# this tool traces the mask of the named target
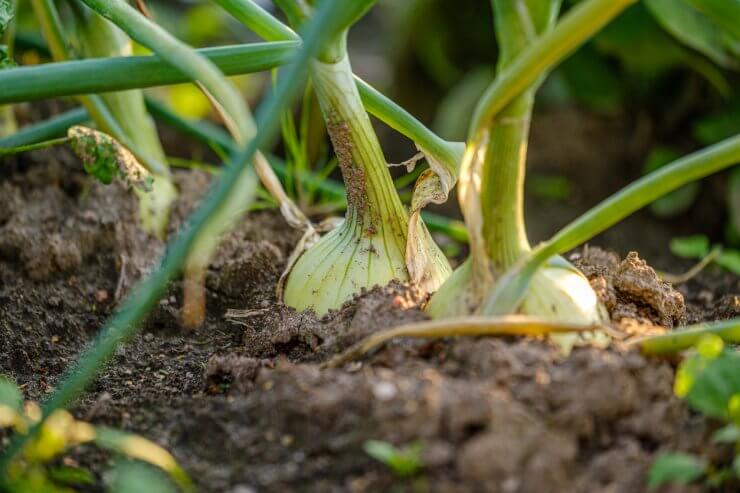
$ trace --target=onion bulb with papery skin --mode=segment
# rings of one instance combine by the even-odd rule
[[[346,53],[337,60],[328,62],[316,60],[312,63],[312,77],[316,92],[347,190],[347,213],[344,221],[339,227],[327,234],[300,256],[287,277],[283,298],[285,304],[300,310],[311,309],[320,315],[337,308],[364,288],[387,284],[394,279],[405,281],[410,279],[406,258],[409,216],[396,192],[381,148],[368,116],[361,102]],[[419,255],[429,259],[425,279],[432,279],[434,289],[446,279],[451,271],[450,265],[424,228],[416,237]]]
[[[350,217],[340,226],[323,237],[299,258],[289,276],[285,288],[284,297],[285,303],[299,310],[311,309],[321,316],[330,309],[337,308],[363,288],[386,284],[393,279],[407,279],[408,275],[404,259],[404,251],[398,247],[394,241],[389,242],[380,235],[369,236],[363,233],[357,221]]]
[[[608,313],[584,275],[562,257],[554,257],[537,271],[533,277],[526,295],[517,313],[539,317],[552,322],[562,322],[574,324],[593,325],[600,324],[608,320]],[[426,312],[434,318],[447,318],[468,315],[476,312],[480,303],[480,299],[473,299],[469,294],[475,291],[472,288],[472,262],[468,260],[455,270],[448,280],[432,297],[426,308]]]

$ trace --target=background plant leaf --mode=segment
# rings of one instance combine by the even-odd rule
[[[666,30],[683,43],[704,54],[719,65],[727,68],[740,69],[740,38],[734,34],[733,30],[725,29],[726,22],[720,23],[697,8],[696,3],[703,3],[705,7],[712,2],[697,2],[685,0],[646,0],[646,5],[656,19]],[[731,3],[735,0],[726,0]]]
[[[89,470],[77,467],[65,466],[60,466],[58,467],[50,468],[48,472],[49,478],[54,482],[72,486],[86,485],[93,484],[95,479],[93,473]]]
[[[709,238],[705,235],[694,235],[686,237],[678,237],[671,239],[669,247],[673,254],[683,258],[700,259],[708,255],[710,251],[710,245]]]
[[[650,469],[648,476],[648,484],[649,488],[653,488],[670,483],[687,484],[697,479],[703,475],[705,471],[705,465],[696,457],[691,455],[680,453],[670,453],[659,456]]]
[[[740,0],[689,0],[689,3],[706,15],[710,17],[727,31],[740,38]]]
[[[15,383],[5,377],[0,376],[0,404],[8,407],[17,412],[23,412],[23,397],[21,391]]]
[[[712,441],[716,443],[731,443],[740,442],[740,427],[734,424],[730,424],[716,431],[712,436]]]
[[[720,254],[715,260],[716,263],[721,266],[725,269],[737,275],[740,275],[740,251],[736,250],[723,250]]]
[[[697,375],[691,388],[685,397],[688,404],[695,409],[713,417],[725,420],[729,419],[728,404],[733,395],[740,393],[740,355],[725,352],[720,356],[708,363],[705,369]]]
[[[110,493],[140,493],[145,491],[149,493],[176,493],[176,489],[168,480],[164,474],[158,470],[142,463],[130,461],[122,461],[110,472],[109,489]]]
[[[420,456],[421,452],[421,444],[416,442],[402,449],[383,441],[370,440],[364,443],[364,451],[372,457],[388,466],[395,473],[403,477],[407,477],[415,475],[421,468],[423,464]]]

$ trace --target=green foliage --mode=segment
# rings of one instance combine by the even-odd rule
[[[733,100],[729,102],[727,106],[700,119],[693,124],[692,132],[694,137],[700,142],[705,145],[712,144],[723,139],[740,133],[740,94],[737,94]]]
[[[11,410],[20,413],[23,409],[23,397],[20,390],[16,384],[4,376],[0,375],[0,406],[5,406]]]
[[[2,36],[10,23],[13,19],[15,15],[13,1],[11,0],[0,0],[0,36]]]
[[[688,0],[696,9],[708,16],[721,25],[723,29],[740,38],[740,23],[737,22],[740,17],[740,1],[736,0]]]
[[[713,434],[712,439],[713,443],[733,443],[740,442],[740,427],[734,424],[729,424],[718,430]]]
[[[118,342],[131,335],[181,266],[185,255],[209,220],[228,200],[235,188],[234,183],[259,146],[264,146],[277,125],[279,110],[300,83],[309,56],[316,55],[327,35],[345,27],[331,22],[332,18],[340,18],[344,8],[345,19],[352,19],[364,12],[370,2],[358,2],[359,7],[346,7],[350,3],[322,2],[319,18],[304,35],[304,48],[288,70],[287,82],[279,85],[260,117],[260,129],[254,141],[239,148],[231,164],[223,173],[223,178],[204,201],[192,221],[192,229],[186,229],[168,250],[160,271],[145,280],[107,325],[94,345],[84,354],[80,364],[60,385],[46,408],[50,413],[68,403],[92,380],[95,372],[112,354]],[[604,229],[635,209],[671,190],[671,186],[678,182],[685,183],[725,167],[735,144],[730,142],[707,151],[707,155],[690,157],[676,164],[674,172],[657,173],[658,178],[669,178],[674,181],[643,180],[603,206],[595,208],[585,220],[575,223],[560,233],[538,253],[545,252],[542,262],[558,251],[590,237],[599,228]],[[103,12],[115,6],[115,20],[159,49],[160,55],[196,79],[206,79],[204,85],[221,100],[227,111],[240,106],[225,104],[234,100],[227,87],[222,86],[218,73],[203,65],[197,70],[199,58],[188,55],[185,47],[179,46],[172,56],[168,56],[173,41],[132,13],[125,3],[120,1],[84,0]],[[550,48],[560,48],[559,56],[546,58],[546,64],[537,68],[538,57],[531,57],[508,86],[502,96],[491,99],[503,107],[521,92],[516,84],[530,85],[588,36],[563,37],[597,30],[597,24],[588,24],[587,16],[581,16],[587,22],[573,25],[586,31],[564,29],[559,31],[560,38],[552,38],[552,47],[545,43],[536,44],[540,51],[531,53],[550,54]],[[116,151],[103,145],[98,137],[83,133],[69,138],[76,139],[77,151],[93,174],[108,182],[122,169],[120,163],[110,164]],[[419,443],[400,450],[385,442],[368,442],[365,447],[368,454],[384,462],[400,475],[414,475],[422,466]],[[711,347],[700,353],[705,366],[686,370],[687,399],[695,398],[697,402],[711,401],[715,405],[723,398],[715,382],[706,383],[712,390],[703,394],[696,389],[709,368],[725,356],[719,356],[709,362]],[[728,419],[733,419],[740,405],[740,399],[736,393],[728,397],[725,410]],[[689,40],[706,52],[706,33],[700,32]],[[9,460],[21,449],[22,439],[10,447]],[[243,127],[243,115],[232,115],[232,126]],[[709,12],[717,3],[695,0],[692,5],[701,3]],[[138,483],[139,491],[143,485],[149,491],[157,484],[154,478],[147,484]],[[123,481],[120,491],[128,491]],[[732,43],[722,49],[734,49]],[[245,141],[244,135],[235,135]],[[492,108],[490,117],[497,112]],[[137,478],[146,473],[136,473]]]
[[[564,62],[557,73],[564,80],[568,98],[594,111],[605,113],[613,113],[620,109],[626,91],[618,72],[610,62],[596,48],[593,43],[589,43]]]
[[[11,68],[17,66],[17,65],[13,59],[9,54],[8,46],[0,44],[0,70],[5,69]]]
[[[693,125],[693,134],[696,139],[704,144],[710,144],[732,135],[740,134],[740,94],[736,94],[734,98],[726,107],[703,118]],[[729,215],[730,215],[726,238],[728,244],[740,247],[740,166],[730,172],[727,187]],[[736,25],[740,25],[739,20]]]
[[[716,443],[735,444],[736,453],[740,451],[740,353],[725,350],[723,342],[717,335],[703,336],[696,346],[696,351],[684,360],[679,367],[674,386],[677,395],[684,398],[689,406],[705,415],[729,423],[713,434],[712,441]],[[716,486],[734,477],[740,480],[740,470],[736,467],[740,460],[740,454],[736,454],[732,468],[708,466],[703,459],[695,456],[679,453],[670,453],[659,456],[651,468],[648,477],[648,484],[651,488],[669,483],[686,484],[706,476],[707,483]]]
[[[646,4],[661,25],[674,36],[688,46],[701,52],[721,66],[736,69],[740,68],[740,37],[737,32],[737,27],[726,28],[735,19],[734,24],[737,25],[737,17],[727,17],[720,8],[712,10],[715,15],[709,16],[697,8],[698,4],[703,8],[711,7],[714,2],[681,0],[646,0]],[[726,4],[732,4],[736,0],[726,0]]]
[[[297,122],[292,108],[286,108],[281,117],[281,130],[282,142],[285,149],[285,168],[284,179],[286,192],[296,200],[301,209],[310,215],[316,212],[327,213],[344,207],[343,203],[338,204],[327,195],[319,192],[317,185],[328,179],[338,166],[338,159],[329,157],[328,150],[323,143],[325,133],[316,131],[322,125],[316,125],[320,120],[316,99],[309,83],[304,91]],[[308,181],[302,178],[314,175],[314,180]]]
[[[740,251],[736,250],[725,250],[716,258],[715,262],[727,270],[737,275],[740,275]]]
[[[102,447],[127,457],[152,464],[169,473],[171,478],[184,491],[192,491],[190,479],[166,450],[141,437],[107,428],[95,428],[86,422],[78,421],[67,411],[57,410],[40,424],[38,434],[27,445],[22,456],[9,465],[7,474],[0,476],[0,486],[10,493],[40,492],[45,493],[59,493],[71,491],[68,487],[72,487],[92,484],[95,478],[91,472],[85,469],[57,464],[59,458],[71,447],[93,441]],[[0,428],[13,428],[24,435],[41,417],[41,411],[35,403],[28,403],[24,408],[23,397],[19,388],[7,378],[0,376]],[[142,481],[145,477],[149,482],[137,482],[134,472],[142,471],[143,465],[130,465],[130,474],[119,475],[114,473],[118,487],[112,490],[121,492],[150,491],[154,493],[176,491],[160,472],[156,474],[150,468],[139,476]]]
[[[703,476],[705,469],[704,464],[694,456],[687,454],[677,453],[663,454],[655,461],[650,470],[648,476],[648,487],[653,488],[669,483],[686,484],[694,481]]]
[[[448,139],[461,140],[465,138],[470,116],[474,110],[479,99],[494,76],[494,72],[491,67],[483,66],[469,71],[448,91],[441,101],[435,117],[433,127],[439,134]]]
[[[197,4],[187,9],[183,17],[182,28],[184,31],[184,38],[192,44],[197,46],[210,39],[218,38],[219,35],[223,33],[225,27],[223,11],[216,6],[210,3]]]
[[[109,476],[109,491],[112,493],[140,493],[145,491],[151,493],[175,493],[176,489],[163,473],[157,470],[140,462],[126,461],[119,461]]]
[[[711,361],[695,375],[694,381],[685,397],[688,404],[695,409],[710,416],[727,421],[737,418],[740,423],[740,415],[732,416],[737,413],[733,406],[740,392],[740,355],[726,352]]]
[[[48,479],[52,482],[70,486],[77,486],[93,484],[95,480],[94,475],[88,470],[78,467],[61,466],[57,467],[48,468]]]
[[[716,256],[712,261],[729,272],[740,275],[740,251],[735,249],[724,248],[717,246],[711,249],[708,236],[702,235],[693,235],[693,236],[673,238],[670,243],[670,249],[672,253],[680,257],[695,259],[702,259],[711,254]],[[713,252],[718,249],[720,252]]]
[[[700,259],[709,254],[710,250],[710,245],[709,238],[705,235],[692,235],[694,236],[682,237],[677,237],[670,240],[670,249],[673,254],[683,258]]]
[[[371,440],[365,442],[364,449],[367,454],[386,465],[397,475],[405,478],[415,476],[423,467],[421,456],[422,444],[417,441],[403,448],[398,448],[388,442]]]
[[[640,82],[651,82],[675,67],[688,64],[688,56],[686,51],[666,33],[656,23],[643,4],[638,4],[631,8],[604,29],[594,40],[594,46],[602,54],[616,58],[620,63],[622,68],[633,80],[637,78]]]

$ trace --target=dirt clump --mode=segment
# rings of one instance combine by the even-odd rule
[[[317,360],[337,353],[376,331],[397,325],[427,319],[419,307],[427,296],[417,287],[393,280],[389,285],[365,290],[338,310],[333,310],[321,318],[317,318],[312,311],[297,312],[293,309],[281,304],[253,310],[231,312],[230,320],[243,326],[244,354],[254,357],[273,357],[283,353],[292,359],[306,359]]]
[[[642,325],[670,328],[684,323],[686,319],[686,310],[683,295],[668,283],[661,280],[655,270],[639,257],[638,252],[630,252],[622,261],[617,254],[594,247],[586,246],[582,251],[571,256],[575,264],[587,277],[609,312],[613,321],[625,327],[635,323]]]

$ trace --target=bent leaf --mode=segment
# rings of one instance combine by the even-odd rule
[[[433,241],[429,232],[420,216],[422,209],[430,203],[441,204],[447,201],[450,189],[457,177],[446,173],[446,169],[440,174],[432,169],[427,169],[418,177],[412,197],[408,226],[408,234],[405,255],[405,259],[410,278],[427,292],[434,292],[449,277],[451,270],[448,263],[439,249],[429,248],[428,243]],[[427,158],[432,168],[439,164],[432,165],[432,159]]]
[[[462,161],[458,187],[458,193],[460,206],[468,231],[469,237],[471,265],[470,289],[466,291],[466,304],[470,312],[478,306],[480,301],[493,282],[492,264],[489,258],[483,231],[484,222],[481,199],[482,174],[488,143],[488,135],[487,131],[482,131],[472,140],[468,144]]]
[[[363,355],[390,340],[397,337],[428,338],[439,338],[465,336],[543,336],[552,334],[574,332],[591,332],[601,329],[600,325],[592,325],[572,324],[557,322],[550,322],[540,318],[520,315],[510,315],[499,317],[465,317],[421,322],[403,325],[375,333],[365,338],[344,352],[321,365],[326,368],[338,367]]]
[[[72,126],[68,131],[69,144],[73,151],[82,161],[86,172],[93,176],[105,184],[110,184],[115,177],[120,177],[130,186],[142,191],[151,191],[153,179],[151,175],[138,161],[132,153],[111,136],[97,130],[81,126]]]

